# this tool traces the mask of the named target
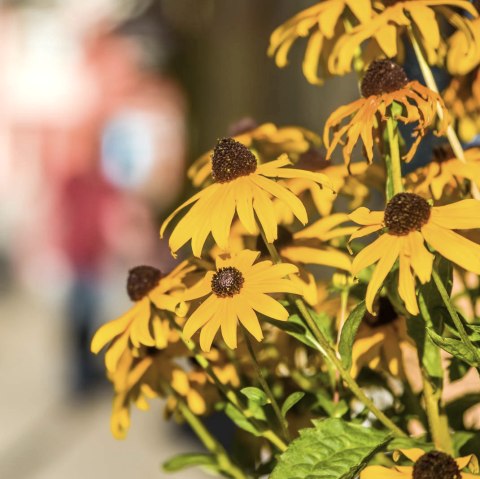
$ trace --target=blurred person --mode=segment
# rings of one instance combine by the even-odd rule
[[[75,130],[70,141],[71,155],[77,157],[75,163],[84,165],[65,181],[61,201],[65,223],[65,249],[70,259],[74,277],[68,305],[76,367],[75,390],[87,390],[97,376],[89,348],[89,341],[99,321],[99,298],[101,271],[125,277],[128,269],[139,264],[157,264],[171,261],[167,251],[157,250],[153,212],[168,207],[182,186],[184,147],[184,113],[183,96],[175,84],[160,73],[165,57],[160,40],[158,18],[147,11],[141,18],[132,19],[113,29],[107,29],[104,24],[86,40],[86,67],[90,70],[97,92],[98,102],[90,118]]]

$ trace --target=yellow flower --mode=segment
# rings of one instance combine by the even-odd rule
[[[308,264],[332,267],[350,271],[351,267],[351,259],[347,254],[334,247],[328,245],[328,241],[349,235],[358,228],[351,226],[338,226],[349,220],[348,215],[344,214],[335,214],[320,220],[303,230],[293,233],[287,227],[279,226],[278,231],[278,237],[274,244],[283,262],[291,263],[298,267],[298,275],[293,276],[289,279],[300,287],[304,298],[312,307],[318,303],[317,286],[314,275],[302,266]],[[269,253],[259,233],[253,236],[248,233],[239,221],[233,223],[229,253],[237,253],[250,248],[258,250],[262,253],[262,257],[269,258]],[[218,247],[211,250],[212,258],[222,253]]]
[[[148,400],[165,395],[161,382],[171,383],[174,389],[180,381],[179,377],[183,372],[173,361],[172,353],[178,354],[178,347],[173,351],[169,348],[161,350],[143,347],[139,349],[125,348],[119,358],[116,370],[107,374],[114,387],[114,395],[110,425],[113,436],[118,439],[125,439],[130,425],[130,408],[132,404],[141,410],[149,410]]]
[[[404,157],[405,161],[411,160],[426,129],[432,125],[436,117],[437,101],[441,106],[444,113],[437,135],[443,134],[448,126],[449,115],[442,100],[439,95],[416,81],[409,81],[402,67],[388,60],[381,60],[372,63],[365,74],[361,84],[362,98],[339,108],[331,114],[326,123],[324,131],[324,142],[327,148],[327,160],[331,157],[334,150],[346,134],[346,143],[343,149],[343,157],[348,166],[352,151],[360,138],[363,142],[369,163],[373,161],[373,145],[379,138],[379,123],[391,116],[390,107],[395,103],[401,106],[403,110],[402,115],[398,115],[394,118],[403,123],[417,123],[413,136],[416,137],[409,151]],[[344,119],[348,119],[347,123],[342,125]],[[334,133],[331,140],[331,129]]]
[[[480,68],[478,67],[466,75],[453,78],[450,84],[443,93],[443,97],[446,105],[451,112],[457,124],[456,126],[460,137],[465,142],[470,142],[480,131]]]
[[[455,459],[445,453],[439,451],[435,451],[426,452],[418,448],[402,449],[395,453],[394,458],[398,460],[400,453],[415,464],[412,466],[395,466],[391,468],[380,466],[367,466],[360,474],[360,479],[449,479],[477,479],[479,476],[466,472],[461,472],[461,470],[467,467],[475,472],[478,472],[478,462],[475,456],[471,455]]]
[[[127,285],[127,290],[130,297],[135,303],[133,307],[120,317],[101,326],[94,336],[91,343],[91,351],[97,355],[104,346],[109,344],[105,355],[105,363],[107,370],[111,372],[115,371],[119,359],[123,352],[130,344],[137,348],[142,345],[155,347],[159,349],[165,348],[176,334],[174,331],[170,331],[168,316],[161,312],[175,313],[181,300],[180,295],[184,291],[183,278],[195,268],[183,262],[169,274],[162,277],[160,270],[145,265],[130,270]],[[156,309],[151,309],[153,304]]]
[[[232,137],[236,141],[253,150],[259,156],[260,164],[277,158],[282,154],[287,154],[292,161],[298,160],[299,156],[307,151],[314,146],[320,144],[320,139],[316,134],[309,130],[301,127],[291,126],[279,127],[272,123],[266,123],[249,129]],[[187,173],[194,186],[198,187],[203,185],[210,177],[212,169],[211,158],[213,151],[210,150],[197,159],[189,169]]]
[[[360,22],[369,22],[372,14],[371,0],[323,0],[315,5],[299,13],[277,28],[271,35],[268,55],[274,57],[278,67],[282,68],[288,64],[288,54],[294,42],[299,38],[310,36],[306,49],[303,65],[303,72],[307,80],[313,84],[321,84],[322,81],[318,74],[319,66],[323,71],[321,77],[328,73],[336,73],[328,70],[328,58],[336,38],[346,31],[342,17],[348,18],[351,13]]]
[[[421,44],[426,53],[430,64],[437,63],[440,50],[444,50],[444,43],[442,39],[437,16],[442,16],[457,29],[467,32],[472,40],[473,36],[471,21],[460,15],[451,8],[459,7],[477,18],[477,12],[471,3],[467,0],[394,0],[382,1],[372,0],[375,12],[370,21],[361,23],[346,33],[337,41],[329,59],[329,70],[341,75],[349,72],[358,48],[367,40],[374,39],[383,54],[388,58],[396,58],[401,48],[399,40],[407,28],[413,28],[418,32]]]
[[[407,186],[414,192],[422,196],[428,197],[432,196],[436,200],[440,200],[444,189],[447,188],[449,197],[453,191],[462,190],[465,180],[471,181],[480,186],[480,148],[475,147],[465,150],[465,162],[458,160],[449,146],[443,146],[435,149],[432,161],[424,167],[419,168],[407,176],[406,181]]]
[[[386,371],[395,377],[405,378],[404,359],[403,351],[407,349],[416,351],[415,347],[407,333],[405,318],[399,317],[390,302],[385,296],[378,299],[377,315],[373,316],[367,312],[358,330],[352,350],[352,364],[351,373],[355,378],[364,366],[374,370]]]
[[[302,202],[285,186],[280,185],[270,178],[303,178],[322,185],[329,181],[323,174],[285,167],[291,163],[287,156],[283,155],[277,160],[259,165],[254,155],[242,144],[230,138],[219,140],[212,157],[212,176],[215,182],[192,197],[173,212],[164,222],[160,232],[162,237],[170,221],[182,210],[188,206],[193,205],[175,227],[169,239],[169,244],[173,254],[186,243],[191,240],[193,254],[200,258],[205,241],[211,232],[216,243],[223,250],[228,250],[230,228],[236,212],[244,227],[253,235],[257,229],[255,214],[265,233],[268,242],[272,243],[277,237],[277,225],[272,197],[280,199],[289,210],[304,224],[308,221],[307,212]]]
[[[292,281],[283,277],[297,272],[297,268],[289,264],[279,264],[273,265],[271,261],[262,261],[254,264],[260,253],[255,251],[245,250],[235,255],[218,256],[216,260],[216,272],[211,271],[206,274],[204,278],[189,290],[185,296],[185,302],[208,296],[189,317],[184,327],[184,335],[188,340],[201,328],[200,345],[203,351],[209,351],[217,331],[221,328],[223,338],[228,347],[233,349],[237,347],[237,328],[238,322],[259,341],[264,338],[256,312],[278,320],[287,320],[289,315],[287,310],[278,302],[268,295],[272,293],[290,293],[299,294],[300,290]]]
[[[454,33],[448,40],[447,67],[450,73],[456,75],[463,75],[469,72],[480,63],[480,17],[470,21],[471,29],[461,29]]]
[[[359,208],[349,215],[351,220],[363,226],[352,235],[351,239],[365,236],[385,228],[384,232],[372,243],[361,250],[356,256],[352,265],[352,273],[356,275],[365,268],[378,262],[367,287],[366,304],[368,311],[373,312],[373,303],[377,292],[398,258],[399,262],[399,280],[398,291],[409,312],[416,316],[419,312],[415,292],[415,275],[423,285],[431,279],[433,256],[424,245],[424,241],[440,254],[468,271],[480,274],[480,246],[453,231],[455,229],[467,229],[480,227],[480,201],[471,199],[461,201],[444,206],[433,207],[423,198],[413,193],[399,193],[389,201],[384,211],[371,211],[364,207]]]

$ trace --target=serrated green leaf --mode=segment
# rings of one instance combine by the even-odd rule
[[[358,329],[366,311],[365,302],[362,301],[351,311],[342,329],[339,344],[339,351],[343,365],[346,370],[350,370],[352,362],[352,352],[354,340]]]
[[[184,453],[176,456],[164,462],[162,467],[165,472],[176,472],[187,468],[201,466],[205,466],[216,467],[217,465],[216,459],[214,455],[205,453]]]
[[[261,433],[239,410],[229,403],[225,408],[225,412],[230,419],[240,428],[258,437]]]
[[[294,392],[287,397],[283,404],[281,408],[281,413],[283,417],[285,417],[288,411],[296,404],[305,396],[305,392]]]
[[[368,462],[373,455],[385,447],[391,439],[391,435],[387,432],[364,427],[337,419],[330,418],[322,420],[313,421],[314,428],[300,430],[300,437],[293,441],[288,448],[280,457],[277,465],[271,474],[270,479],[353,479]]]
[[[256,387],[246,387],[239,391],[251,401],[261,406],[265,405],[270,402],[264,391]]]
[[[427,332],[432,340],[437,346],[456,357],[470,365],[476,367],[480,365],[478,358],[478,353],[470,348],[463,342],[459,340],[451,338],[444,338],[438,334],[431,328],[427,328]]]

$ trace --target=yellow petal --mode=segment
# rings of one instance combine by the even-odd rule
[[[239,320],[243,326],[248,332],[254,336],[256,340],[260,342],[263,338],[263,333],[261,329],[259,321],[253,309],[238,296],[234,298],[235,302],[235,308],[237,312]]]
[[[193,313],[188,319],[185,324],[183,332],[186,339],[190,339],[193,335],[199,329],[206,323],[215,315],[222,304],[222,300],[215,295],[216,294],[211,294]]]
[[[253,206],[254,210],[257,215],[268,242],[271,243],[277,238],[277,224],[275,218],[275,210],[271,200],[263,190],[257,188],[253,190],[253,198],[254,196]]]
[[[415,316],[419,314],[418,306],[416,298],[415,283],[414,277],[411,271],[409,259],[404,254],[400,254],[399,263],[399,283],[398,288],[399,294],[405,303],[407,311],[408,311]]]
[[[442,228],[430,222],[422,228],[422,234],[427,242],[444,257],[457,264],[468,271],[480,274],[480,246],[473,242],[448,229]]]
[[[225,311],[225,303],[222,303],[219,310],[217,312],[203,327],[200,334],[200,346],[203,351],[208,352],[210,351],[213,340],[220,327],[223,318],[221,313]]]
[[[373,273],[367,288],[366,297],[366,306],[368,311],[373,314],[373,303],[378,290],[381,288],[386,277],[391,270],[398,256],[401,242],[396,238],[388,240],[383,246],[384,251]],[[385,249],[385,245],[389,245],[389,247]]]
[[[360,479],[411,479],[411,474],[410,476],[398,471],[393,468],[389,468],[382,466],[367,466],[360,474]]]
[[[348,215],[349,219],[353,221],[358,224],[365,226],[374,225],[379,225],[383,224],[384,218],[384,211],[371,211],[365,207],[360,207]]]
[[[365,268],[375,263],[391,249],[392,245],[396,242],[396,238],[386,233],[377,238],[374,242],[362,249],[356,256],[352,264],[352,273],[356,275]]]
[[[237,315],[234,307],[235,305],[233,298],[225,298],[225,313],[221,320],[221,329],[223,338],[227,346],[231,349],[236,349],[237,345]]]
[[[245,296],[246,302],[255,310],[268,317],[279,320],[287,320],[289,316],[288,311],[278,302],[266,294],[250,291]]]
[[[461,229],[480,228],[480,200],[472,199],[467,199],[451,204],[432,208],[430,221],[441,227],[451,229]]]
[[[91,344],[91,349],[92,353],[96,354],[108,343],[117,336],[125,331],[128,327],[130,323],[136,315],[139,307],[137,303],[126,313],[118,318],[105,324],[98,329],[93,338]]]

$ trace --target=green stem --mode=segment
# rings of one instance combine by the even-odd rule
[[[261,425],[253,418],[251,412],[246,408],[233,390],[228,388],[225,384],[221,382],[210,363],[204,356],[193,341],[189,341],[184,338],[183,332],[173,317],[169,318],[171,325],[178,333],[182,341],[189,351],[193,354],[195,359],[212,380],[217,388],[232,405],[260,432],[261,436],[270,442],[279,450],[283,452],[287,449],[287,445],[285,443],[273,430],[264,428],[263,424]]]
[[[453,445],[446,416],[440,412],[441,388],[435,390],[425,371],[422,370],[423,382],[423,394],[425,402],[425,408],[432,438],[436,449],[443,451],[453,456]]]
[[[187,422],[200,440],[209,451],[216,456],[218,467],[230,477],[236,479],[247,479],[247,477],[231,460],[228,454],[221,444],[215,439],[205,426],[198,416],[193,413],[183,399],[177,394],[173,390],[166,382],[162,382],[163,389],[167,391],[169,395],[173,395],[176,399],[178,408],[183,417]]]
[[[335,351],[316,323],[303,300],[289,295],[289,299],[297,308],[315,337],[319,344],[319,352],[325,356],[334,366],[351,391],[382,424],[393,432],[397,436],[404,437],[407,435],[398,427],[381,411],[376,406],[366,395],[347,370],[343,366]],[[267,248],[275,263],[283,262],[274,244],[268,243],[262,227],[259,223],[259,230]]]
[[[334,365],[345,382],[351,391],[382,424],[393,432],[397,436],[404,437],[407,435],[398,427],[381,411],[377,408],[371,399],[367,397],[361,388],[346,369],[343,366],[335,351],[331,346],[328,340],[320,330],[305,304],[301,299],[295,299],[295,304],[320,345],[323,353],[327,358]]]
[[[249,337],[247,332],[242,328],[242,330],[249,354],[256,371],[258,379],[262,387],[268,398],[276,416],[282,430],[282,434],[287,441],[290,441],[290,435],[288,429],[288,424],[281,412],[280,408],[274,395],[268,383],[265,378],[256,356]]]
[[[384,156],[387,164],[387,172],[390,174],[388,179],[393,192],[387,185],[387,200],[390,200],[393,195],[400,193],[403,191],[400,151],[399,146],[399,140],[397,123],[395,119],[390,116],[387,120],[387,133],[389,145],[389,155]]]
[[[435,284],[445,306],[449,312],[450,316],[454,323],[461,338],[464,343],[475,355],[478,361],[478,353],[476,348],[471,341],[466,331],[462,321],[457,312],[451,301],[448,293],[439,275],[435,269],[433,269],[432,274]]]

